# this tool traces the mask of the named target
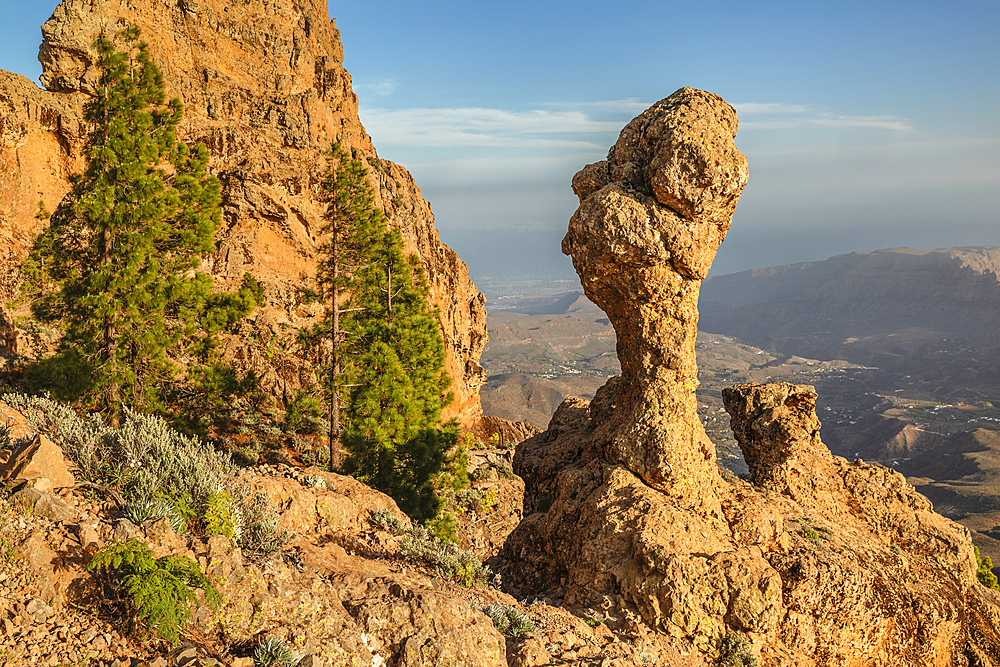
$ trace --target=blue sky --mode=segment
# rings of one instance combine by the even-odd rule
[[[472,275],[565,275],[573,270],[557,248],[576,203],[568,182],[582,165],[602,159],[623,125],[645,108],[685,84],[718,93],[737,108],[742,124],[736,143],[749,158],[751,178],[713,272],[720,273],[826,257],[845,252],[906,245],[926,249],[959,245],[1000,245],[1000,2],[618,2],[570,1],[425,3],[371,1],[329,2],[342,34],[346,65],[361,101],[361,118],[382,156],[410,168],[434,210],[441,235],[469,263]],[[38,28],[57,3],[0,1],[8,20],[0,28],[0,67],[37,78]]]

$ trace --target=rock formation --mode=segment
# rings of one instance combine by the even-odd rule
[[[267,389],[280,396],[309,380],[309,365],[287,358],[281,364],[271,363],[268,349],[293,342],[293,329],[308,325],[319,310],[303,300],[314,270],[323,207],[317,196],[326,151],[334,139],[353,149],[370,168],[377,199],[391,224],[399,228],[409,251],[418,253],[430,284],[432,301],[438,308],[447,351],[446,367],[456,399],[446,416],[456,416],[469,426],[481,416],[477,390],[486,380],[478,362],[486,340],[484,298],[473,285],[463,262],[439,238],[430,208],[407,170],[379,158],[358,117],[358,103],[343,63],[340,35],[322,0],[255,0],[236,5],[218,0],[168,0],[164,2],[64,0],[43,27],[41,90],[21,76],[0,71],[0,238],[4,239],[0,268],[0,299],[12,296],[14,270],[44,222],[36,218],[39,200],[52,212],[69,188],[68,175],[82,170],[81,151],[85,137],[81,110],[97,76],[91,44],[102,27],[114,32],[127,23],[139,27],[153,57],[164,72],[168,95],[181,98],[185,110],[180,136],[190,143],[204,142],[212,152],[210,167],[223,184],[222,226],[209,267],[219,286],[235,286],[248,270],[264,284],[269,307],[257,313],[250,329],[227,341],[227,357],[262,372]]]
[[[783,384],[736,386],[724,394],[734,433],[752,472],[750,480],[723,480],[696,414],[694,344],[699,286],[726,231],[747,175],[746,161],[733,145],[738,121],[732,108],[715,95],[684,87],[628,124],[606,161],[585,167],[572,181],[581,202],[562,247],[573,259],[588,297],[606,310],[617,332],[622,375],[609,381],[590,403],[569,398],[554,415],[547,431],[519,445],[513,468],[525,481],[525,517],[495,561],[513,594],[562,596],[568,606],[601,605],[611,616],[634,616],[672,641],[673,657],[694,653],[709,661],[723,659],[735,633],[751,641],[749,651],[765,665],[1000,665],[1000,596],[978,583],[969,532],[941,516],[893,470],[832,456],[820,440],[813,387]]]
[[[698,289],[729,226],[734,209],[748,178],[747,160],[732,144],[738,125],[735,110],[716,96],[692,89],[683,89],[655,105],[628,124],[605,161],[590,165],[573,177],[573,188],[581,202],[563,242],[563,253],[571,255],[588,298],[604,310],[615,328],[622,371],[617,390],[616,407],[598,435],[606,460],[622,463],[652,486],[682,498],[696,499],[699,489],[710,482],[705,471],[714,473],[714,447],[702,431],[696,412],[697,373],[694,350],[697,331]]]

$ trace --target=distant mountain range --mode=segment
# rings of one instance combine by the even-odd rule
[[[700,330],[731,336],[767,350],[817,359],[842,359],[896,373],[920,375],[923,381],[953,386],[958,396],[1000,398],[996,349],[1000,346],[1000,247],[963,247],[928,251],[900,248],[840,255],[827,260],[766,268],[710,278],[703,283],[700,304]]]

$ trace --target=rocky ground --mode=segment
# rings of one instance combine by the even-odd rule
[[[515,598],[498,590],[492,581],[460,581],[443,565],[421,560],[401,546],[404,538],[374,517],[391,514],[404,529],[410,524],[391,500],[348,477],[299,467],[263,465],[242,470],[242,482],[266,493],[279,518],[279,526],[295,534],[282,550],[266,557],[245,553],[225,536],[177,535],[164,519],[133,526],[113,499],[89,488],[51,488],[51,480],[65,464],[59,449],[50,443],[30,457],[8,449],[0,455],[0,478],[8,478],[0,504],[0,663],[12,666],[169,666],[224,665],[247,667],[253,663],[253,651],[266,636],[286,641],[299,665],[536,665],[577,664],[609,667],[648,664],[659,640],[629,611],[610,602],[602,608],[572,608],[557,598]],[[140,539],[160,555],[181,553],[200,563],[224,598],[217,611],[201,603],[177,645],[129,629],[121,618],[115,618],[86,567],[101,546],[130,538]],[[496,554],[508,532],[520,521],[523,483],[509,473],[512,448],[473,451],[470,464],[471,486],[466,495],[489,500],[460,511],[458,542],[483,560]],[[501,633],[482,607],[520,610],[531,621],[529,631]],[[10,432],[29,437],[30,424],[7,406],[0,405]]]

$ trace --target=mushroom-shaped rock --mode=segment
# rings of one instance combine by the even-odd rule
[[[717,476],[713,447],[697,418],[695,391],[698,385],[695,352],[699,287],[730,225],[734,209],[748,178],[747,160],[732,143],[739,124],[734,109],[715,94],[684,87],[638,116],[624,129],[606,161],[587,166],[572,179],[580,203],[561,246],[571,256],[587,296],[606,312],[615,328],[622,371],[615,411],[603,428],[603,455],[610,461],[622,463],[654,487],[680,498],[697,499]]]

